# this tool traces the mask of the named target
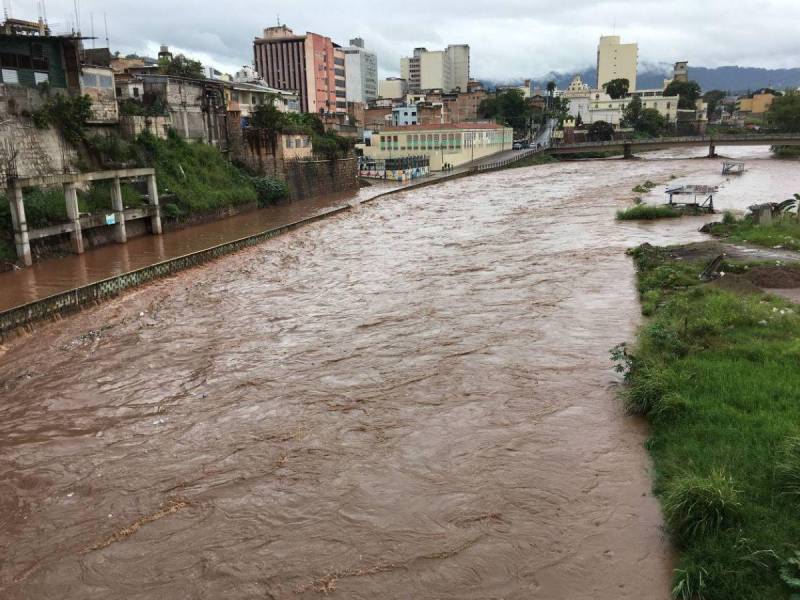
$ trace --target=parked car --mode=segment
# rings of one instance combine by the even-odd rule
[[[515,150],[519,150],[523,149],[523,143],[521,142],[514,142],[512,147],[514,151]]]

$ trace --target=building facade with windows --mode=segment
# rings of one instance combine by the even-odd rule
[[[584,123],[588,124],[600,121],[604,121],[616,126],[620,125],[624,117],[624,110],[635,96],[641,99],[643,109],[655,109],[671,124],[677,123],[679,96],[664,96],[660,91],[650,90],[632,94],[628,94],[625,98],[613,99],[607,94],[597,91],[593,92],[588,105],[588,120],[584,118]]]
[[[377,56],[374,52],[365,49],[364,40],[360,38],[350,39],[350,46],[343,49],[345,56],[346,88],[347,102],[356,102],[367,103],[378,98],[378,79]]]
[[[511,149],[513,145],[513,130],[493,123],[411,125],[403,127],[385,127],[372,134],[371,145],[361,147],[364,157],[374,160],[407,157],[424,156],[428,158],[431,170],[441,170],[446,163],[456,167],[478,159]]]
[[[296,35],[288,26],[283,25],[265,29],[262,37],[254,40],[254,60],[257,72],[269,86],[281,90],[296,92],[299,96],[301,111],[319,114],[347,113],[346,63],[344,50],[327,37],[309,32],[303,35]]]
[[[460,91],[467,92],[469,87],[470,59],[470,50],[469,45],[449,45],[446,50],[436,51],[430,51],[425,48],[415,48],[412,56],[401,58],[400,66],[401,78],[406,80],[410,91],[432,90],[437,89],[446,92]]]
[[[597,89],[602,90],[604,85],[613,79],[627,79],[629,83],[629,91],[636,91],[638,60],[638,47],[637,43],[622,44],[620,36],[601,36],[597,52]]]

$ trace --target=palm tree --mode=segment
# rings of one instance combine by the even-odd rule
[[[547,84],[546,88],[548,92],[549,96],[548,101],[548,110],[552,110],[552,100],[554,96],[554,92],[556,88],[556,82],[551,80]]]

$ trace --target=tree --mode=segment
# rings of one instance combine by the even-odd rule
[[[640,96],[634,96],[625,108],[623,112],[623,123],[626,127],[630,127],[636,129],[642,112],[642,102]]]
[[[556,85],[555,81],[550,80],[547,84],[546,88],[550,96],[553,97],[555,89],[556,89]]]
[[[694,81],[677,81],[673,80],[663,91],[664,96],[680,96],[678,106],[679,109],[686,109],[691,110],[696,108],[696,101],[701,97],[701,89],[699,84]]]
[[[610,81],[603,85],[603,87],[608,95],[613,99],[617,99],[624,98],[629,91],[630,83],[628,79],[624,78],[618,78]]]
[[[204,78],[202,64],[198,61],[190,59],[181,54],[171,58],[162,58],[159,62],[159,68],[162,74],[188,78],[199,79]]]
[[[644,108],[641,112],[635,127],[635,131],[654,137],[658,137],[663,133],[667,126],[667,119],[655,109],[651,108]]]
[[[719,90],[712,90],[703,94],[703,101],[707,103],[708,107],[707,115],[709,119],[713,117],[721,101],[727,96],[727,92]]]
[[[612,141],[614,134],[614,128],[610,123],[603,121],[596,121],[590,125],[587,131],[587,136],[590,141]]]
[[[498,93],[495,97],[486,99],[479,105],[479,112],[483,118],[492,118],[506,126],[513,127],[515,131],[527,132],[533,111],[520,90],[512,89]]]
[[[796,133],[800,132],[800,92],[794,91],[789,91],[782,96],[774,98],[772,103],[766,114],[766,120],[769,125],[782,132],[791,133]]]

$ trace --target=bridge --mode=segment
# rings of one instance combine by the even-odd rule
[[[546,151],[551,154],[572,154],[588,152],[622,152],[625,158],[632,158],[635,151],[644,151],[657,150],[676,147],[709,147],[708,157],[716,157],[716,146],[738,146],[775,145],[800,146],[800,134],[745,134],[743,135],[716,135],[654,138],[648,139],[629,139],[606,141],[595,141],[566,144],[558,143],[553,143]]]

